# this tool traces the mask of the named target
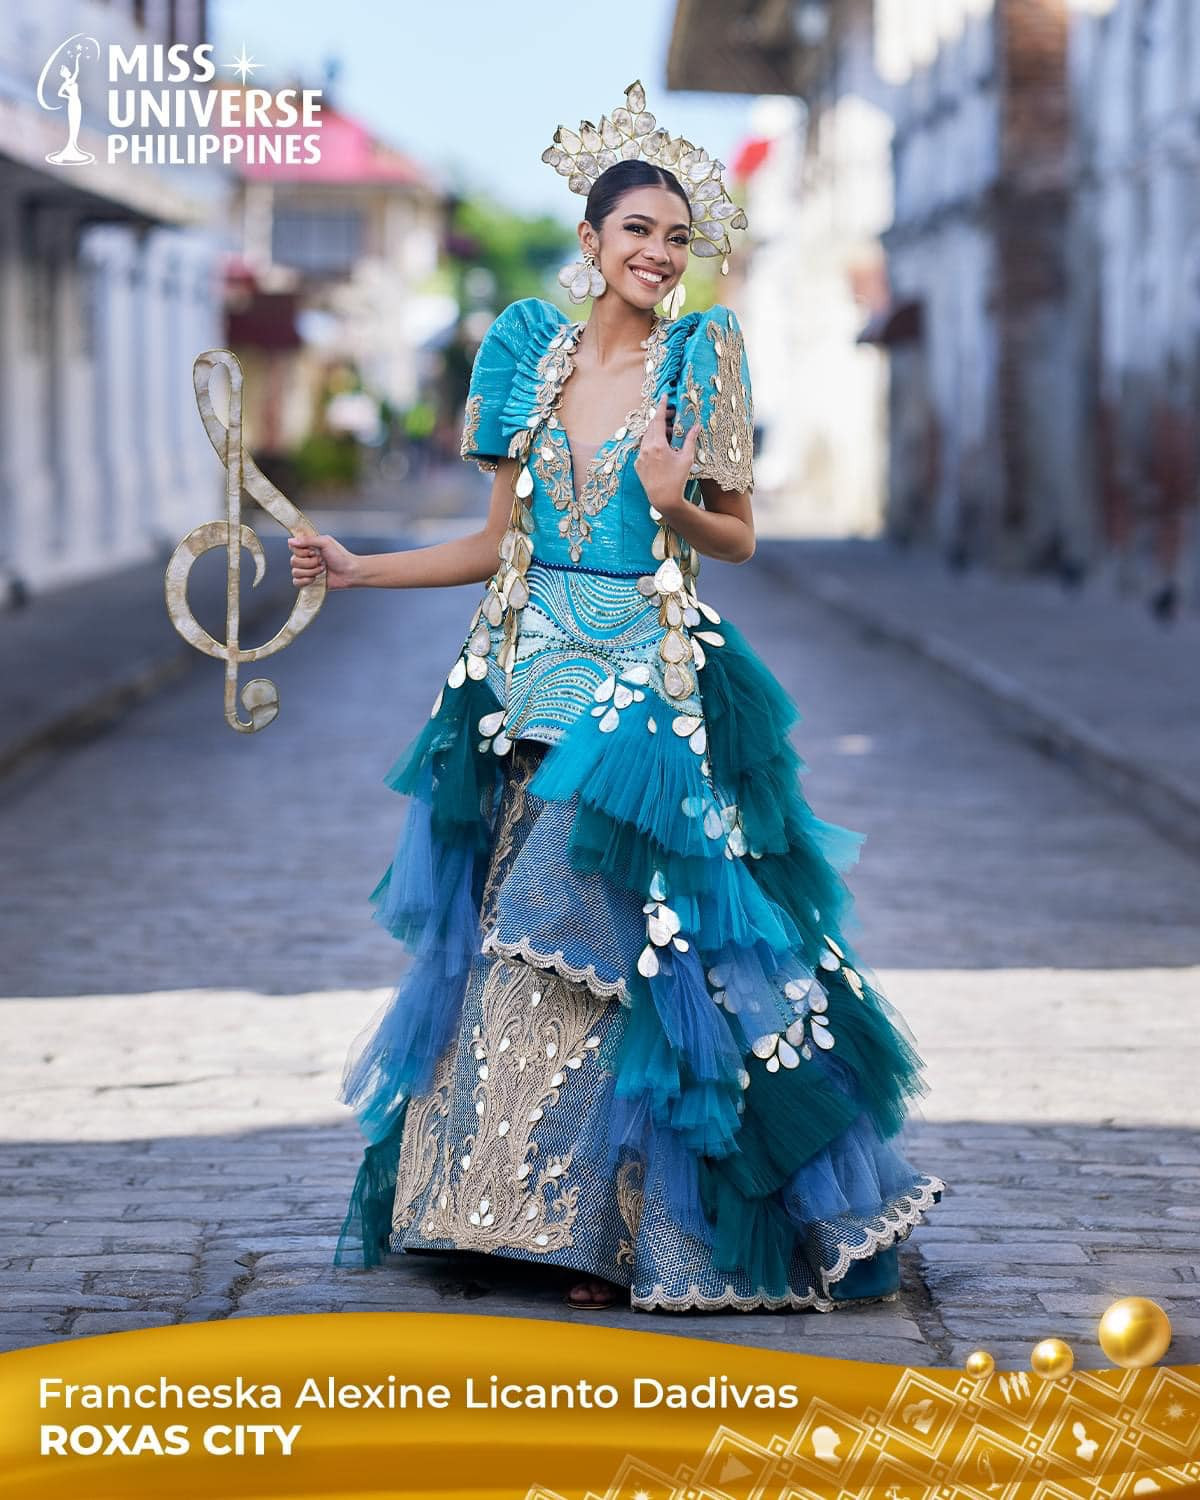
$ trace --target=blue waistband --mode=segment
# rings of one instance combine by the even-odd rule
[[[653,574],[654,568],[634,570],[621,570],[596,568],[574,563],[555,562],[540,559],[535,556],[531,562],[530,567],[539,567],[561,571],[569,571],[605,577],[630,578],[635,579],[645,576],[648,572]]]

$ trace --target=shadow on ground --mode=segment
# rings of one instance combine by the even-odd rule
[[[957,1366],[974,1347],[989,1347],[1002,1365],[1024,1366],[1033,1343],[1051,1333],[1069,1340],[1081,1368],[1106,1364],[1095,1342],[1096,1323],[1112,1299],[1133,1293],[1152,1296],[1166,1308],[1177,1332],[1169,1363],[1200,1361],[1200,1320],[1196,1308],[1196,1226],[1200,1216],[1200,1146],[1193,1131],[951,1121],[910,1125],[904,1147],[918,1165],[947,1179],[947,1196],[903,1247],[904,1283],[900,1301],[831,1313],[641,1314],[623,1307],[588,1313],[570,1310],[561,1299],[568,1273],[482,1256],[403,1255],[370,1270],[334,1268],[331,1258],[360,1147],[352,1126],[333,1125],[82,1144],[58,1141],[11,1142],[1,1148],[0,1347],[23,1347],[70,1337],[189,1321],[328,1311],[457,1311],[605,1324],[754,1346],[898,1364]]]

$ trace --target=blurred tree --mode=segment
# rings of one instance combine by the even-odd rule
[[[482,269],[490,274],[490,294],[487,298],[495,312],[518,298],[533,296],[557,296],[560,290],[554,282],[558,269],[569,257],[576,240],[570,229],[550,216],[527,217],[482,197],[466,196],[458,200],[451,217],[447,249],[460,265],[460,305],[465,309],[479,304],[477,290],[481,278],[475,277],[475,288],[466,284],[472,272]]]
[[[440,367],[430,389],[438,413],[433,440],[435,449],[445,458],[456,453],[462,413],[475,349],[494,316],[513,301],[530,296],[551,299],[566,307],[565,295],[555,281],[558,269],[567,261],[576,242],[571,229],[548,215],[530,217],[516,212],[482,195],[452,195],[447,202],[441,276],[447,276],[460,309],[460,320],[453,336],[440,350]]]

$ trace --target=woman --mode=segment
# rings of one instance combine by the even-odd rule
[[[59,75],[62,81],[57,91],[57,97],[67,102],[68,138],[64,146],[58,151],[49,155],[46,160],[59,164],[85,164],[94,161],[94,156],[81,148],[77,142],[82,118],[82,107],[79,93],[78,76],[82,52],[77,48],[74,55],[74,68],[69,70],[65,64],[59,67]]]
[[[337,1257],[371,1265],[386,1248],[490,1253],[569,1269],[571,1305],[600,1308],[627,1292],[635,1309],[816,1307],[897,1296],[897,1246],[943,1184],[916,1172],[890,1143],[921,1083],[920,1062],[842,934],[849,896],[835,868],[852,862],[860,838],[816,819],[802,797],[788,732],[796,709],[737,633],[694,595],[700,554],[740,563],[753,553],[750,378],[736,318],[721,306],[668,321],[654,313],[677,290],[690,253],[724,254],[728,228],[745,225],[706,153],[655,128],[636,83],[610,119],[557,135],[545,158],[588,198],[579,236],[584,260],[562,273],[574,300],[595,299],[587,323],[571,323],[551,304],[531,298],[509,306],[489,329],[474,364],[461,452],[494,473],[488,523],[475,535],[415,551],[357,557],[326,536],[293,540],[293,578],[301,585],[324,571],[329,587],[446,585],[490,581],[426,728],[392,771],[388,784],[414,798],[395,859],[374,893],[378,917],[413,949],[414,961],[391,1005],[348,1064],[344,1090],[369,1138]]]

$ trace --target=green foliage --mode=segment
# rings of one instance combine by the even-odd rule
[[[495,291],[488,300],[496,310],[524,296],[547,296],[555,287],[554,276],[569,257],[576,240],[570,230],[551,216],[526,217],[482,197],[465,197],[456,207],[453,224],[453,236],[473,246],[469,265],[487,270],[495,280]]]
[[[352,485],[358,479],[361,459],[360,445],[353,437],[314,431],[308,435],[292,454],[297,484],[305,489],[332,486]]]
[[[525,217],[482,197],[464,197],[456,207],[451,232],[466,257],[459,261],[459,304],[467,308],[473,299],[464,292],[463,280],[473,267],[485,269],[494,278],[495,290],[486,301],[496,311],[518,299],[530,296],[545,297],[578,317],[555,278],[560,267],[579,256],[575,233],[551,216]],[[719,273],[720,258],[701,259],[690,255],[684,277],[687,294],[683,311],[701,311],[725,299],[728,281]],[[582,217],[582,198],[578,210]]]
[[[727,278],[721,276],[719,270],[720,262],[718,258],[703,259],[690,254],[683,278],[683,284],[686,289],[686,297],[681,313],[703,311],[725,300]]]

